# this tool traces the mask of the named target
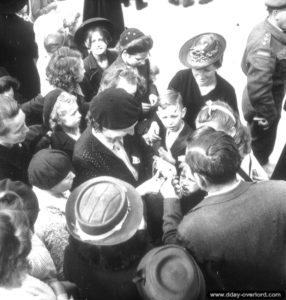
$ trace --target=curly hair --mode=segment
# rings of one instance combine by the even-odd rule
[[[24,275],[28,269],[27,257],[31,249],[31,240],[28,222],[26,214],[22,211],[11,209],[4,209],[0,211],[0,286],[11,287],[16,287],[21,286],[21,282]]]
[[[77,100],[76,96],[75,96],[63,91],[58,97],[56,102],[50,115],[49,124],[52,131],[56,130],[60,125],[59,124],[59,120],[60,122],[62,116],[65,114],[66,110],[66,104],[77,104]]]
[[[79,81],[79,74],[81,67],[82,62],[82,58],[81,53],[77,51],[69,48],[70,47],[61,47],[53,54],[50,60],[46,69],[46,75],[48,79],[49,83],[55,87],[64,89],[66,91],[71,92],[75,91],[78,85]]]
[[[204,123],[214,122],[218,123],[218,124],[222,130],[229,134],[234,127],[235,132],[233,137],[238,147],[240,154],[242,158],[246,155],[251,152],[251,146],[250,144],[251,140],[250,135],[248,130],[241,122],[238,114],[226,103],[222,101],[218,100],[205,105],[198,114],[196,120],[196,126],[197,128],[203,125],[208,125]]]

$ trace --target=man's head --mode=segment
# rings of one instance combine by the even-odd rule
[[[286,31],[286,0],[266,0],[265,3],[266,6],[269,13],[269,17],[271,21],[275,23],[278,27],[284,31]]]
[[[25,120],[25,115],[21,109],[16,101],[12,98],[4,95],[0,95],[0,144],[6,146],[10,146],[24,141],[27,133],[29,129],[26,125]]]
[[[179,130],[181,127],[183,123],[183,119],[186,113],[186,109],[187,108],[183,107],[182,100],[182,98],[179,92],[172,90],[167,90],[167,91],[161,94],[159,100],[158,112],[157,113],[165,128],[175,132]]]
[[[241,160],[235,141],[227,134],[221,131],[216,131],[212,128],[208,127],[202,127],[194,132],[188,142],[186,153],[186,161],[190,167],[195,180],[201,189],[207,190],[210,185],[223,185],[233,181],[236,177],[236,174],[240,166]]]

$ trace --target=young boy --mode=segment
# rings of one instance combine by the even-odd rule
[[[162,123],[165,130],[161,130],[158,135],[158,140],[154,142],[152,147],[159,156],[170,163],[174,165],[180,160],[180,157],[185,155],[186,143],[187,138],[193,131],[184,121],[183,119],[186,113],[186,109],[182,103],[182,98],[179,92],[172,90],[166,90],[159,98],[157,114]],[[148,142],[148,133],[146,137]]]

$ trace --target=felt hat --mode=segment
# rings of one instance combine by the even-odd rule
[[[140,116],[141,112],[141,108],[137,101],[133,98],[135,97],[124,90],[124,89],[110,88],[100,93],[93,98],[90,107],[90,115],[92,120],[101,126],[108,129],[114,130],[125,129],[137,122]]]
[[[38,200],[36,195],[31,188],[31,187],[20,181],[13,181],[9,179],[4,179],[0,181],[0,192],[4,192],[11,191],[17,194],[22,200],[23,205],[23,209],[27,214],[29,222],[31,227],[33,226],[37,218],[39,210],[39,205]]]
[[[0,14],[10,14],[15,13],[19,11],[27,4],[28,0],[0,0]]]
[[[133,41],[142,37],[145,36],[143,32],[138,29],[134,28],[127,28],[121,33],[119,42],[121,47],[125,47]]]
[[[110,34],[112,37],[113,33],[113,25],[110,20],[106,19],[107,18],[96,17],[95,18],[91,18],[86,20],[80,25],[76,31],[74,37],[74,42],[75,40],[76,44],[81,45],[83,44],[86,37],[86,35],[87,31],[98,26],[104,27]]]
[[[181,48],[179,54],[179,58],[182,64],[187,67],[194,68],[203,68],[208,66],[222,59],[226,46],[226,41],[223,36],[216,33],[204,33],[196,36],[187,41]]]
[[[67,154],[62,151],[54,149],[42,149],[35,154],[32,158],[29,165],[28,170],[28,176],[30,184],[44,190],[48,190],[52,188],[62,181],[68,174],[72,170],[72,166],[71,161]]]
[[[285,8],[286,6],[286,0],[265,0],[265,5],[269,7],[277,8],[277,9],[281,8]]]
[[[129,184],[116,178],[106,176],[94,178],[89,180],[77,187],[71,194],[66,205],[66,217],[68,230],[73,237],[82,242],[94,245],[114,245],[122,243],[130,239],[137,231],[143,217],[143,205],[142,200],[136,189]]]
[[[119,43],[119,48],[121,52],[136,45],[137,43],[140,39],[144,39],[145,41],[144,51],[142,49],[142,52],[148,51],[153,47],[153,41],[151,37],[147,36],[142,32],[138,29],[134,28],[127,28],[121,33]]]
[[[63,91],[62,89],[56,88],[48,93],[44,98],[43,115],[43,122],[44,126],[48,129],[50,129],[49,118],[50,120],[50,114],[52,113],[53,109],[58,97]]]
[[[7,68],[1,67],[0,68],[0,90],[4,88],[8,85],[7,84],[11,85],[15,91],[16,90],[19,89],[20,85],[19,81],[15,78],[11,76],[10,75],[6,69]]]
[[[192,256],[182,247],[175,245],[167,245],[155,248],[148,252],[141,260],[137,268],[136,274],[133,280],[136,284],[137,288],[143,299],[156,300],[200,300],[205,299],[205,282],[201,271]]]

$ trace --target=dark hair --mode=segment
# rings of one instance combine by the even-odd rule
[[[223,184],[233,180],[240,166],[241,158],[234,139],[224,132],[220,131],[216,131],[210,127],[203,127],[196,130],[188,140],[186,152],[186,161],[190,167],[192,172],[204,176],[207,181],[212,184]]]
[[[31,243],[28,222],[26,216],[23,212],[15,210],[5,209],[0,211],[0,286],[11,287],[16,287],[21,286],[21,283],[23,275],[28,269],[27,257],[31,249]]]
[[[20,85],[19,81],[17,79],[10,76],[5,76],[1,78],[0,79],[0,94],[2,94],[8,91],[12,88],[14,91],[18,90],[18,89]]]
[[[120,51],[126,50],[125,51],[130,55],[135,55],[135,54],[147,52],[151,50],[153,46],[153,41],[151,37],[149,36],[145,36],[145,35],[141,37],[137,39],[136,39],[131,42]]]
[[[227,103],[220,100],[212,102],[203,107],[198,114],[195,122],[196,126],[213,121],[218,122],[225,132],[228,133],[230,132],[232,128],[235,128],[235,134],[233,137],[239,150],[240,154],[242,158],[251,151],[250,139],[250,135],[247,128],[241,123],[239,115],[230,107]],[[223,111],[226,109],[229,113],[229,114]],[[221,110],[218,108],[221,107]],[[231,114],[233,117],[232,119]]]
[[[85,42],[85,44],[88,38],[89,45],[86,46],[89,48],[91,47],[91,37],[94,32],[99,32],[103,38],[106,44],[108,45],[112,42],[112,38],[110,33],[105,27],[101,26],[97,26],[94,28],[89,29],[86,33],[86,35],[84,39]]]
[[[76,88],[78,84],[78,78],[82,57],[79,51],[74,50],[67,47],[61,47],[53,54],[50,60],[46,69],[46,74],[48,78],[50,84],[58,88],[62,88],[64,90],[68,92],[73,92]]]
[[[7,134],[10,130],[11,129],[7,127],[4,120],[11,119],[17,116],[20,110],[20,108],[17,102],[11,97],[4,95],[0,95],[0,136],[3,136]]]
[[[159,99],[159,103],[158,103],[160,107],[165,108],[171,105],[179,105],[182,109],[183,107],[182,97],[180,93],[180,92],[170,89],[169,89],[160,94]]]

